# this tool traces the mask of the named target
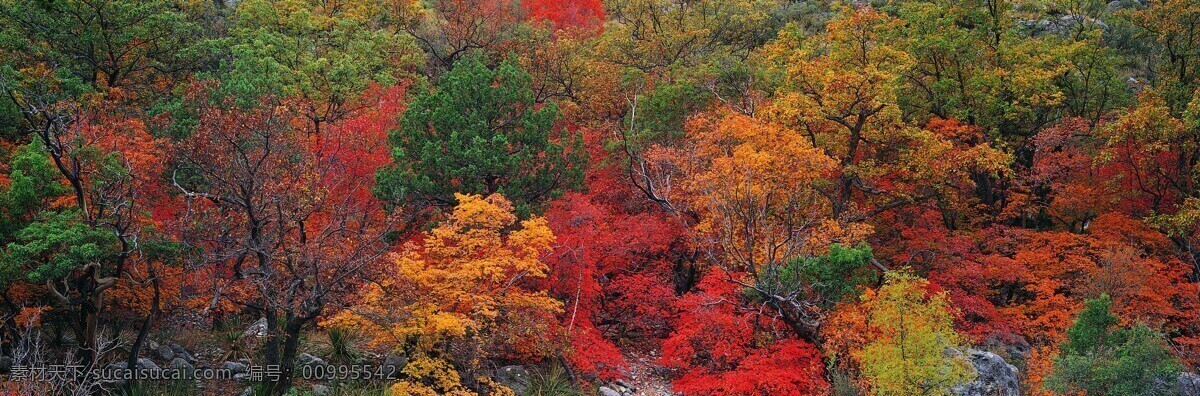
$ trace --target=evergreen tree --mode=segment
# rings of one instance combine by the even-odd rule
[[[1169,379],[1179,371],[1179,362],[1170,354],[1162,334],[1142,324],[1124,328],[1115,328],[1119,321],[1110,311],[1112,300],[1107,294],[1097,299],[1088,300],[1075,323],[1068,331],[1062,354],[1055,361],[1054,371],[1047,382],[1048,388],[1057,392],[1070,394],[1081,393],[1101,395],[1166,395],[1175,393],[1174,382]]]
[[[455,64],[451,71],[437,80],[436,89],[418,95],[401,119],[400,128],[390,134],[394,164],[379,171],[377,195],[393,204],[415,208],[452,206],[455,202],[454,193],[489,195],[499,193],[511,200],[519,213],[526,214],[544,201],[581,182],[583,157],[581,142],[577,135],[556,129],[555,124],[560,112],[554,103],[535,104],[530,75],[512,61],[505,60],[492,70],[477,58],[469,58]]]

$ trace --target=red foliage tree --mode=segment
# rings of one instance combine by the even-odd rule
[[[662,363],[668,367],[678,370],[681,374],[673,383],[675,390],[688,394],[703,395],[801,395],[822,394],[830,388],[824,377],[824,363],[818,350],[809,342],[780,336],[784,324],[776,322],[766,322],[755,312],[742,311],[731,301],[741,298],[739,286],[725,279],[726,274],[720,271],[712,271],[702,279],[697,291],[684,296],[677,304],[681,312],[676,322],[676,331],[664,341]]]
[[[530,0],[522,2],[522,6],[528,14],[529,19],[535,21],[543,20],[552,22],[557,29],[579,28],[585,30],[597,30],[604,21],[603,6],[601,0]]]
[[[564,303],[563,325],[574,348],[568,359],[574,368],[588,377],[613,378],[625,364],[616,343],[653,348],[670,332],[675,300],[674,273],[682,241],[682,231],[676,222],[660,213],[655,206],[620,181],[622,174],[605,162],[605,152],[593,134],[588,141],[594,164],[587,174],[588,194],[569,193],[553,203],[545,215],[557,239],[555,250],[549,258],[551,272],[546,281],[550,293]]]
[[[327,305],[353,291],[356,277],[388,247],[384,237],[391,230],[393,221],[386,216],[379,200],[371,199],[372,169],[387,154],[381,139],[351,128],[336,127],[318,135],[309,135],[297,126],[302,122],[289,101],[264,97],[259,105],[248,108],[229,101],[202,107],[194,133],[178,144],[178,170],[173,178],[178,189],[189,199],[187,241],[204,249],[207,267],[214,276],[211,301],[227,301],[264,315],[267,323],[265,362],[282,367],[282,375],[271,385],[281,392],[290,386],[292,364],[296,355],[300,333],[324,313]],[[193,87],[202,104],[209,87]]]

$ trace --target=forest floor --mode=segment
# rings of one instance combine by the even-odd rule
[[[630,353],[624,357],[628,365],[628,382],[636,388],[635,396],[673,396],[669,382],[666,377],[665,369],[657,363],[658,353],[651,351],[649,356],[640,354]]]

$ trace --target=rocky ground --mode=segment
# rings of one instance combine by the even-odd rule
[[[651,351],[649,355],[627,354],[624,358],[628,365],[628,369],[623,372],[624,377],[599,388],[599,395],[604,396],[669,396],[674,394],[666,377],[666,370],[661,366],[657,364],[657,352]]]

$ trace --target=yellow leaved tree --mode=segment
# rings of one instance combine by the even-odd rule
[[[519,222],[509,201],[497,194],[487,196],[455,194],[459,205],[438,226],[425,234],[420,244],[411,243],[393,257],[393,262],[379,281],[364,286],[357,304],[331,318],[325,325],[357,328],[364,332],[373,345],[407,353],[411,361],[403,370],[407,380],[397,384],[392,393],[401,395],[446,394],[470,394],[469,388],[496,388],[480,376],[479,365],[491,358],[535,358],[553,355],[558,349],[549,335],[554,316],[561,308],[561,303],[528,285],[528,280],[545,277],[549,268],[541,259],[552,247],[554,237],[544,218],[536,217]]]
[[[932,292],[928,280],[902,271],[891,271],[886,274],[885,284],[878,289],[865,291],[857,304],[843,304],[829,321],[825,334],[828,339],[827,351],[836,361],[839,355],[848,355],[850,361],[838,363],[857,366],[867,387],[876,395],[948,395],[952,386],[970,381],[975,374],[969,362],[962,354],[968,344],[953,328],[953,314],[946,292]]]

